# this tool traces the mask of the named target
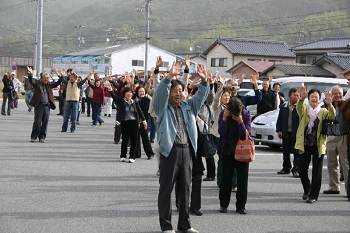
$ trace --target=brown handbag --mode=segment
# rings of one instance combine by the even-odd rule
[[[251,162],[255,160],[255,147],[254,140],[253,140],[249,137],[249,133],[247,129],[246,131],[246,136],[244,140],[241,140],[239,139],[235,149],[235,160],[241,162]]]

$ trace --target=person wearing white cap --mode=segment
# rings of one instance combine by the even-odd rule
[[[12,98],[13,97],[12,107],[10,108],[15,109],[18,107],[18,92],[17,94],[18,89],[22,87],[22,83],[20,82],[16,76],[16,74],[17,73],[13,72],[11,73],[11,77],[13,84],[14,89],[13,90],[13,94]]]

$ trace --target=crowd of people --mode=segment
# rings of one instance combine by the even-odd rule
[[[235,150],[238,140],[244,140],[250,132],[252,117],[246,106],[257,104],[257,115],[279,108],[276,130],[283,143],[283,158],[282,169],[276,173],[283,176],[292,172],[293,176],[300,179],[303,190],[302,199],[311,204],[318,200],[321,186],[323,159],[326,154],[329,177],[329,190],[325,190],[323,194],[340,194],[339,165],[342,168],[347,196],[350,202],[349,180],[350,140],[346,137],[350,130],[350,98],[345,100],[341,86],[335,86],[330,90],[325,92],[324,106],[320,106],[321,94],[317,89],[307,90],[305,86],[290,88],[287,101],[280,89],[280,85],[276,82],[271,89],[272,76],[264,81],[260,91],[257,82],[260,74],[256,73],[249,77],[256,96],[241,96],[238,91],[242,78],[235,75],[227,83],[220,75],[212,73],[199,63],[194,77],[189,73],[190,57],[186,56],[183,73],[181,61],[177,61],[165,72],[159,71],[163,62],[161,57],[157,57],[156,64],[149,77],[145,80],[138,77],[135,70],[120,76],[106,74],[103,79],[91,69],[86,79],[76,75],[72,69],[57,71],[53,66],[52,70],[60,77],[56,82],[49,82],[49,73],[41,73],[39,81],[33,78],[32,69],[28,67],[28,79],[25,83],[25,98],[29,113],[34,107],[34,120],[31,136],[31,142],[45,142],[50,111],[56,107],[52,89],[60,85],[59,114],[63,116],[61,132],[76,132],[80,115],[85,114],[92,119],[92,127],[105,123],[102,117],[111,117],[116,108],[116,121],[114,129],[114,142],[121,145],[120,161],[133,163],[141,156],[141,147],[149,160],[156,156],[158,162],[157,173],[159,180],[158,208],[160,225],[162,232],[174,232],[171,220],[172,209],[171,196],[174,186],[176,195],[176,206],[179,212],[177,229],[181,232],[196,233],[190,222],[190,213],[201,217],[201,189],[202,181],[217,181],[220,213],[227,213],[231,198],[231,193],[236,191],[236,213],[246,214],[247,210],[249,163],[235,161]],[[16,82],[14,74],[5,73],[3,80],[4,85],[1,115],[11,115],[11,108],[16,108],[14,90],[18,90],[20,83]],[[198,135],[208,135],[217,150],[218,158],[217,165],[213,156],[202,159],[204,152]],[[333,120],[339,127],[339,135],[327,135],[320,132],[326,120]],[[312,180],[309,179],[308,171],[312,160]],[[345,78],[350,79],[350,70],[343,72]],[[158,145],[152,144],[157,134]],[[291,152],[294,156],[293,165],[290,160]],[[202,179],[206,167],[206,177]],[[303,103],[308,98],[308,104]]]

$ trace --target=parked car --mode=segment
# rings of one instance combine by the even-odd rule
[[[334,78],[314,77],[310,77],[296,76],[294,77],[286,77],[273,79],[272,83],[270,85],[271,90],[272,88],[274,83],[279,83],[281,87],[280,91],[284,94],[286,100],[288,100],[288,93],[290,88],[294,87],[299,89],[302,83],[303,84],[304,84],[308,90],[311,89],[319,89],[322,93],[326,90],[330,90],[331,87],[337,84],[341,86],[346,90],[349,86],[346,79]],[[255,117],[257,111],[256,110],[257,106],[255,105],[249,105],[251,106],[247,106],[247,108],[250,112],[253,118]],[[254,96],[255,94],[254,90],[251,90],[244,95],[247,95]],[[260,87],[259,85],[259,89],[263,89]]]
[[[274,110],[263,114],[259,115],[252,121],[251,128],[251,138],[255,140],[256,143],[260,143],[264,145],[270,146],[271,148],[282,147],[282,140],[278,136],[276,132],[276,126],[279,110]],[[281,84],[281,92],[284,93],[286,101],[288,100],[288,93],[290,88],[294,87],[299,89],[299,88],[303,82],[307,89],[307,90],[314,89],[318,89],[322,92],[326,90],[330,90],[332,86],[338,85],[346,89],[349,87],[346,79],[320,78],[302,77],[302,79],[298,77],[294,77],[292,78],[285,78],[275,79],[273,83],[277,82]],[[320,104],[323,105],[323,101],[324,95],[322,95]],[[307,98],[306,100],[305,100],[308,105]]]

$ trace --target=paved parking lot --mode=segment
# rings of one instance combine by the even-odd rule
[[[114,117],[106,118],[103,126],[91,127],[91,119],[82,114],[76,133],[61,133],[62,117],[56,115],[57,110],[51,112],[46,143],[30,143],[30,134],[33,121],[33,114],[26,111],[23,100],[20,100],[19,109],[14,110],[11,116],[0,116],[0,233],[77,232],[122,232],[129,233],[160,232],[157,209],[158,179],[156,175],[157,163],[155,159],[147,160],[145,154],[133,164],[118,162],[120,146],[113,143]],[[203,217],[191,216],[192,225],[202,233],[228,232],[349,232],[350,204],[346,199],[343,184],[341,195],[327,195],[320,194],[319,201],[310,205],[301,201],[302,191],[300,180],[289,175],[281,177],[275,173],[281,168],[282,156],[280,151],[258,145],[256,159],[250,166],[249,187],[247,208],[248,214],[243,216],[235,213],[234,194],[226,215],[219,212],[218,189],[215,182],[203,182],[202,195],[202,205]],[[325,166],[321,190],[328,189],[328,176]],[[177,212],[173,210],[173,224],[176,229]]]

